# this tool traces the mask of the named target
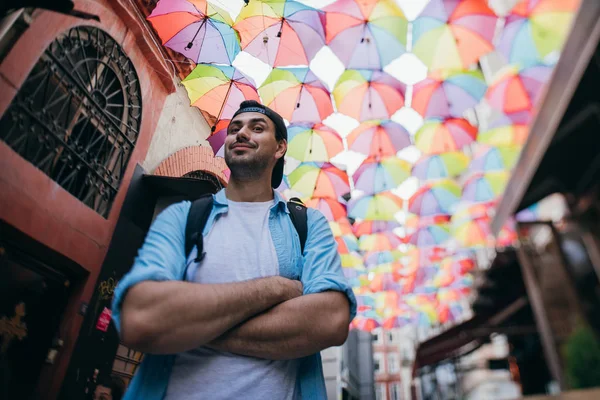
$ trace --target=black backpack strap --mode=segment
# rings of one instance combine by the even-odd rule
[[[188,258],[194,246],[197,246],[198,252],[195,261],[199,262],[204,258],[205,254],[203,250],[203,231],[212,209],[213,201],[212,195],[205,195],[192,202],[186,223],[185,234],[185,249],[186,259]]]
[[[301,251],[303,255],[308,233],[307,209],[300,199],[296,198],[292,198],[287,202],[287,206],[290,213],[290,217],[295,228],[299,236],[301,247]]]

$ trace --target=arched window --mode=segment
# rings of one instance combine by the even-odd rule
[[[105,32],[95,27],[80,26],[71,29],[55,39],[42,55],[25,81],[0,121],[0,139],[7,143],[11,148],[46,174],[74,196],[104,217],[108,216],[140,131],[142,105],[140,85],[133,64],[116,41]]]

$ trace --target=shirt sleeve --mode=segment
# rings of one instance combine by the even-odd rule
[[[304,265],[301,280],[304,286],[304,294],[318,293],[328,291],[338,291],[343,293],[347,296],[350,306],[350,316],[352,320],[356,314],[356,300],[353,292],[342,271],[341,262],[338,252],[337,245],[326,218],[316,209],[307,208],[308,230],[307,240],[304,251]]]
[[[191,204],[188,200],[170,206],[160,213],[153,222],[142,246],[139,251],[131,269],[119,282],[115,290],[112,305],[112,317],[116,328],[120,333],[121,323],[121,306],[127,291],[133,286],[143,281],[157,281],[182,280],[186,265],[185,246],[185,229],[187,218]]]

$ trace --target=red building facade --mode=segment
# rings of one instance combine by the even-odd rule
[[[107,298],[111,297],[113,286],[108,283],[99,286],[97,282],[135,169],[145,158],[166,98],[176,90],[173,69],[165,61],[157,42],[135,4],[129,0],[75,0],[75,9],[99,16],[100,22],[85,20],[49,11],[29,10],[20,17],[29,26],[0,38],[0,42],[6,50],[0,62],[0,252],[0,283],[0,294],[0,319],[20,329],[0,329],[2,348],[0,357],[0,378],[6,377],[14,393],[48,399],[57,398],[66,375],[86,313],[103,311],[86,309],[98,290]],[[44,100],[41,114],[36,104]],[[16,392],[28,387],[34,392]],[[18,373],[28,367],[27,375]]]

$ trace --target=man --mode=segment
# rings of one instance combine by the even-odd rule
[[[115,376],[101,376],[98,382],[93,395],[93,400],[121,400],[124,392],[125,386],[123,380]]]
[[[230,122],[225,143],[225,160],[231,171],[229,185],[214,196],[213,207],[203,232],[205,255],[198,264],[195,260],[198,252],[194,249],[187,260],[185,253],[185,224],[191,203],[183,202],[170,206],[155,219],[132,269],[120,282],[115,292],[113,318],[125,344],[147,353],[128,391],[127,398],[154,399],[326,399],[319,350],[344,343],[356,306],[354,296],[342,273],[336,244],[326,220],[317,210],[307,209],[308,235],[303,253],[285,201],[273,188],[279,187],[283,176],[284,156],[287,149],[287,131],[282,118],[272,110],[254,101],[244,101]]]

